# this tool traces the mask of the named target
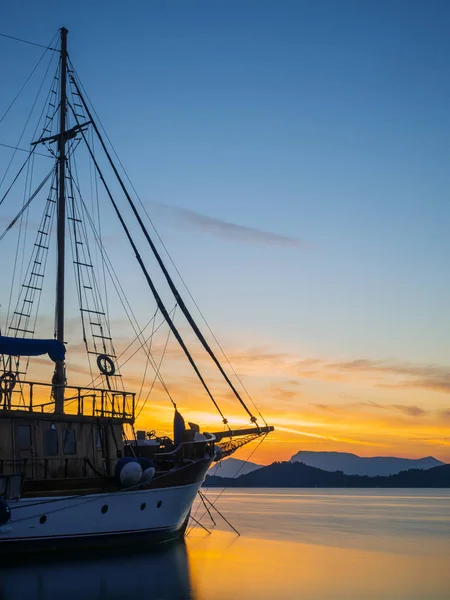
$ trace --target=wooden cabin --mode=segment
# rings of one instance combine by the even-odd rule
[[[124,453],[123,426],[134,422],[134,412],[135,394],[93,388],[65,387],[64,413],[54,412],[53,390],[51,384],[18,381],[11,390],[3,391],[0,400],[0,476],[21,475],[26,489],[49,488],[43,481],[70,480],[103,477],[113,475],[116,462]]]

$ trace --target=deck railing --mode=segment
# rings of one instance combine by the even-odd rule
[[[65,392],[64,405],[66,414],[72,414],[99,417],[117,418],[126,421],[134,422],[135,408],[135,393],[123,391],[79,386],[65,386]],[[18,381],[13,389],[8,391],[0,391],[0,410],[25,410],[31,412],[54,412],[55,405],[54,394],[55,386],[49,383],[35,382],[26,382]],[[50,400],[41,401],[46,395]]]

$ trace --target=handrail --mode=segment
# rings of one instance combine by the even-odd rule
[[[74,403],[76,403],[75,411],[70,410],[65,414],[87,415],[97,417],[117,418],[133,422],[135,417],[135,392],[130,392],[100,388],[68,385],[63,388],[77,392],[64,399],[64,405],[67,409]],[[43,413],[54,412],[47,409],[56,405],[53,395],[56,386],[46,382],[26,381],[18,380],[12,390],[0,390],[0,416],[2,410],[25,410],[31,412],[39,412]],[[50,401],[36,403],[36,387],[51,388]],[[19,395],[19,402],[13,401],[17,399]]]

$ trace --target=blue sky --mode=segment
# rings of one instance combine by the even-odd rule
[[[69,52],[98,112],[177,265],[218,335],[231,346],[257,346],[327,360],[388,360],[425,364],[448,364],[450,331],[449,304],[450,143],[450,7],[446,1],[263,1],[259,0],[87,2],[65,3],[25,1],[0,7],[1,32],[46,44],[62,24],[69,28]],[[37,59],[40,50],[0,38],[0,51],[9,57],[0,74],[16,82],[0,101],[0,113]],[[244,228],[252,228],[280,236],[271,238]],[[16,123],[6,123],[6,138]],[[168,210],[159,204],[195,213]]]

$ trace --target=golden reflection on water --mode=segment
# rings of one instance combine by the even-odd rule
[[[302,600],[322,600],[330,598],[356,599],[435,600],[450,598],[449,554],[428,556],[369,551],[359,549],[332,547],[243,537],[239,538],[226,532],[216,531],[210,536],[205,537],[200,531],[196,531],[187,541],[193,596],[196,600],[240,598]]]
[[[244,535],[239,538],[230,533],[215,530],[209,537],[197,528],[187,537],[187,544],[193,593],[196,600],[211,598],[211,584],[214,589],[214,599],[238,598],[323,600],[327,598],[416,600],[449,600],[450,593],[450,490],[364,490],[290,489],[256,490],[229,489],[219,498],[218,507]],[[207,493],[212,501],[221,491],[212,489]]]

